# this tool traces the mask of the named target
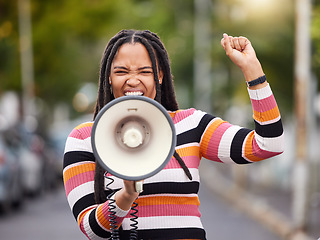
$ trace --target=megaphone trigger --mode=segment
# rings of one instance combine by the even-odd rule
[[[135,184],[135,188],[136,192],[140,193],[143,192],[143,180],[141,181],[136,181]]]

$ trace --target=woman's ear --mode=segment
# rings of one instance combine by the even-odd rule
[[[111,85],[111,78],[109,76],[109,85]]]
[[[164,71],[160,70],[158,80],[159,78],[159,83],[161,86],[163,79],[163,72]]]

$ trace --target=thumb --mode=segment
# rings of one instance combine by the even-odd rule
[[[224,49],[225,50],[227,55],[229,55],[232,51],[233,50],[231,46],[230,40],[230,36],[229,38],[228,34],[224,33],[223,36],[222,41],[221,39],[221,44]]]

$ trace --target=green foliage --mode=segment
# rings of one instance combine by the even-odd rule
[[[319,89],[320,81],[320,68],[319,70],[320,62],[320,1],[315,1],[313,9],[312,22],[311,35],[312,33],[313,48],[312,67],[313,70],[317,78],[318,82],[318,87]]]
[[[20,71],[19,48],[18,30],[17,23],[17,11],[9,11],[12,10],[17,10],[16,1],[12,1],[0,0],[0,63],[0,92],[1,92],[7,89],[14,89],[16,90],[20,88]]]
[[[225,32],[233,36],[245,36],[250,40],[263,67],[265,73],[281,108],[282,113],[287,112],[291,112],[293,103],[293,66],[294,60],[293,56],[294,46],[294,24],[293,5],[292,1],[284,0],[280,4],[275,0],[262,0],[256,1],[252,0],[231,0],[225,1],[215,1],[212,23],[214,27],[214,45],[212,55],[214,69],[218,69],[218,73],[222,68],[229,73],[226,80],[226,84],[215,90],[217,104],[218,106],[222,102],[225,104],[224,109],[234,102],[234,98],[239,99],[235,101],[248,101],[244,82],[239,80],[244,79],[241,72],[234,65],[225,55],[222,49],[218,47],[217,43],[222,37],[222,33]]]
[[[32,18],[35,82],[35,94],[44,99],[51,105],[66,101],[69,102],[81,85],[86,82],[97,82],[100,57],[107,42],[115,33],[124,28],[147,29],[157,32],[168,45],[168,49],[172,50],[174,62],[187,48],[191,49],[190,41],[192,28],[186,23],[181,31],[177,30],[182,20],[192,14],[192,1],[156,1],[132,1],[128,0],[112,1],[84,1],[68,0],[46,1],[34,0],[32,4]],[[14,1],[0,1],[0,8],[5,14],[0,15],[1,22],[0,27],[0,43],[1,63],[0,72],[2,89],[8,89],[21,90],[20,78],[19,45],[17,18],[17,7]],[[187,52],[182,59],[182,64],[174,64],[174,68],[178,68],[187,61],[189,65],[188,69],[192,69],[190,65],[192,55]],[[188,34],[183,30],[189,27]],[[182,45],[173,40],[182,41]]]
[[[65,1],[61,0],[50,1],[32,0],[32,44],[34,53],[35,89],[36,95],[52,106],[62,102],[71,103],[74,95],[84,83],[90,82],[97,83],[100,58],[107,41],[122,28],[149,29],[159,34],[166,46],[171,59],[175,83],[177,87],[181,86],[189,92],[189,97],[192,92],[193,72],[193,62],[194,0],[124,0],[112,1],[84,0],[80,1],[72,0]],[[237,91],[243,84],[241,72],[237,71],[226,56],[220,45],[220,40],[224,31],[232,35],[245,35],[252,41],[280,103],[289,109],[292,104],[293,69],[293,18],[291,1],[285,0],[286,4],[276,4],[275,0],[270,0],[271,9],[254,8],[255,1],[233,0],[214,0],[212,4],[212,53],[213,81],[219,82],[219,76],[228,74],[226,84],[215,84],[212,90],[217,108],[225,98],[228,106],[228,100],[239,95]],[[0,0],[0,90],[21,90],[17,1]]]

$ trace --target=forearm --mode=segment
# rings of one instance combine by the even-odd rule
[[[115,195],[115,199],[117,206],[121,209],[125,211],[128,211],[131,207],[134,201],[135,201],[139,194],[135,192],[129,193],[124,189],[126,188],[122,188],[122,189],[118,191]]]
[[[269,85],[264,88],[254,90],[250,89],[248,90],[250,97],[253,109],[253,116],[255,123],[255,129],[254,134],[247,138],[246,150],[247,148],[246,154],[250,155],[252,151],[252,156],[256,156],[251,160],[254,161],[264,159],[277,155],[283,152],[284,145],[284,141],[283,128],[280,113],[275,99],[271,89]]]
[[[68,201],[75,218],[77,220],[81,230],[90,239],[102,239],[97,236],[103,235],[107,237],[111,229],[111,225],[110,204],[115,207],[112,211],[114,214],[114,225],[119,226],[121,225],[123,220],[128,213],[128,209],[124,210],[122,205],[118,206],[117,203],[110,203],[113,199],[110,200],[98,205],[94,199],[94,163],[88,163],[78,163],[74,166],[69,166],[64,172],[65,187]],[[92,226],[100,226],[93,229]]]
[[[261,65],[258,59],[254,59],[251,63],[241,69],[247,82],[254,80],[264,75],[264,73]],[[249,88],[249,89],[254,90],[260,89],[263,88],[267,86],[267,82],[263,82],[265,83],[258,84]]]
[[[91,149],[89,138],[90,136],[90,131],[86,131],[88,127],[88,124],[84,124],[79,126],[71,132],[67,140],[65,149],[64,160],[64,165],[63,176],[67,199],[73,214],[79,225],[82,232],[90,239],[100,239],[99,235],[110,236],[109,232],[111,228],[110,224],[111,220],[110,217],[109,200],[102,204],[96,204],[94,197],[94,186],[95,164],[95,159]],[[115,220],[115,225],[120,226],[124,218],[129,212],[123,210],[115,204],[115,208],[111,210],[114,212]],[[92,226],[97,226],[93,228]]]
[[[210,117],[207,115],[200,120],[204,124],[206,120],[208,125],[206,125],[204,133],[201,133],[202,138],[200,144],[201,153],[204,158],[225,163],[230,163],[245,164],[260,161],[277,155],[283,152],[284,144],[284,140],[283,129],[279,110],[271,89],[268,83],[266,87],[256,90],[248,89],[253,109],[253,115],[255,126],[255,130],[250,129],[231,124],[219,118]]]

